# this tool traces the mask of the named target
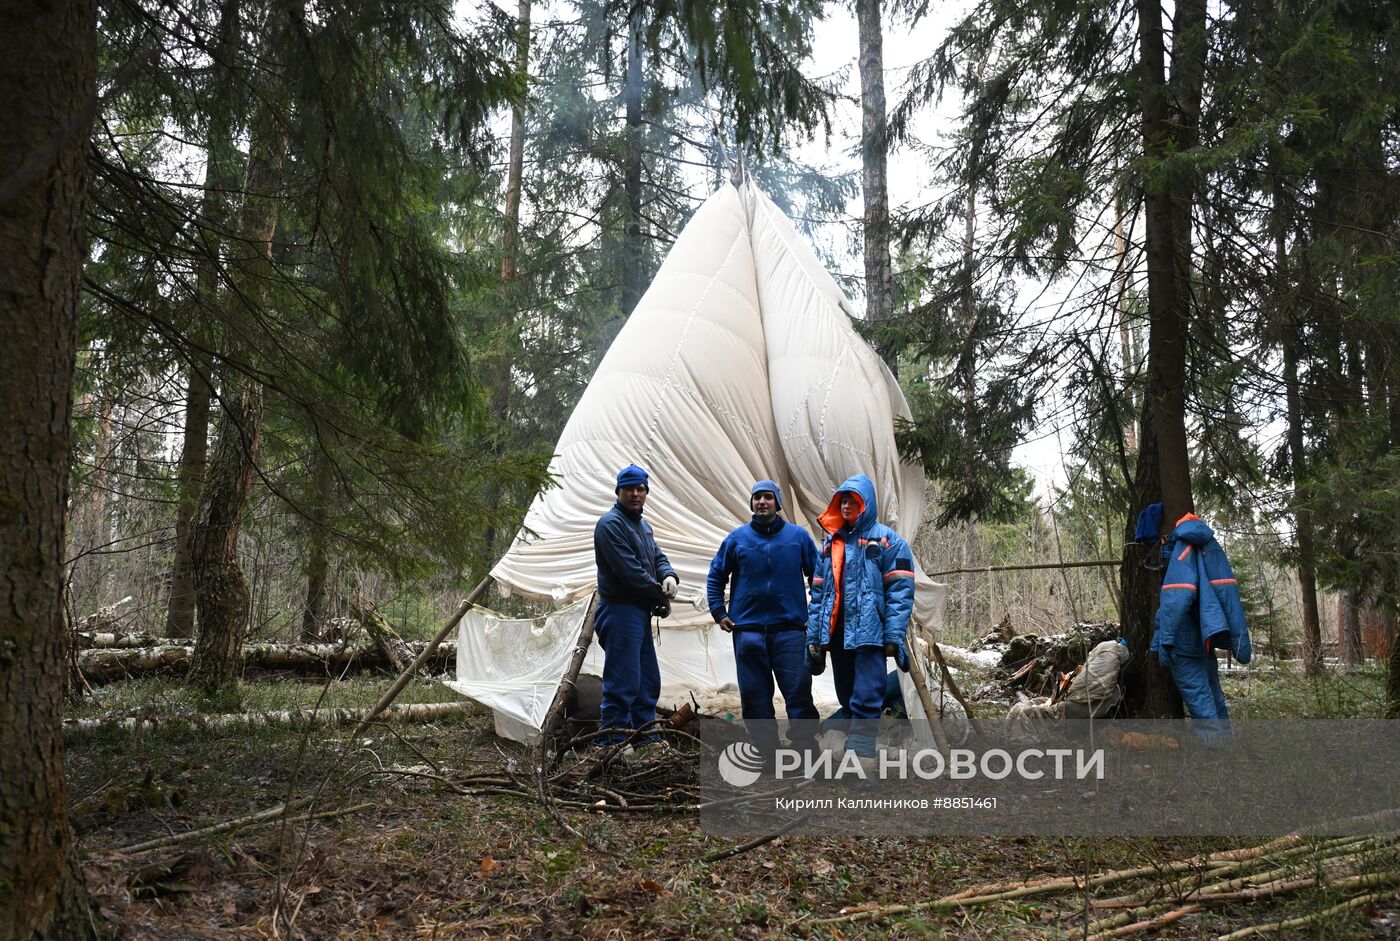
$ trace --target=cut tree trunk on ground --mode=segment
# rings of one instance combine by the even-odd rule
[[[145,633],[134,633],[126,634],[114,632],[79,630],[72,633],[72,645],[79,650],[102,649],[125,649],[193,645],[193,640],[184,638],[157,636]]]
[[[379,653],[394,674],[398,674],[407,669],[416,654],[392,628],[371,601],[357,594],[352,599],[350,605],[350,613],[363,625]]]
[[[253,713],[237,713],[204,715],[194,714],[151,717],[120,717],[64,720],[65,737],[107,730],[138,732],[172,726],[189,726],[220,729],[281,726],[312,727],[316,726],[333,727],[365,722],[372,709],[307,709]],[[429,722],[460,715],[471,716],[487,714],[486,708],[470,700],[457,702],[400,705],[384,709],[372,719]]]
[[[322,676],[371,669],[399,669],[377,647],[343,648],[332,645],[288,644],[253,644],[244,646],[242,653],[242,672],[272,672],[283,671]],[[78,666],[89,683],[103,683],[161,674],[184,675],[189,671],[193,650],[190,645],[129,648],[84,649],[78,656]],[[428,658],[427,665],[431,670],[447,670],[455,665],[456,643],[444,643]],[[422,643],[403,644],[410,659],[428,646]]]

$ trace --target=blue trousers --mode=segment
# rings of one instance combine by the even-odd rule
[[[740,629],[733,632],[733,638],[742,713],[751,740],[761,748],[776,748],[777,730],[772,700],[776,686],[782,693],[789,722],[789,734],[795,743],[815,737],[818,714],[811,695],[811,676],[806,663],[805,629],[766,632]]]
[[[604,652],[600,729],[639,729],[655,719],[661,684],[653,637],[650,627],[650,612],[638,606],[624,603],[610,604],[599,598],[595,615],[595,633]],[[622,740],[622,735],[604,735],[599,738],[600,745]]]
[[[885,693],[887,670],[883,646],[869,645],[850,649],[838,647],[830,651],[833,679],[838,700],[852,719],[846,742],[847,749],[862,757],[874,757],[876,753],[875,745]]]
[[[1168,667],[1192,719],[1193,727],[1199,737],[1207,740],[1223,735],[1231,735],[1229,711],[1218,676],[1218,661],[1214,655],[1195,656],[1178,653],[1167,647],[1164,651]]]

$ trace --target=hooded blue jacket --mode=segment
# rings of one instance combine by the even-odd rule
[[[844,612],[842,646],[846,649],[890,643],[902,646],[913,609],[915,590],[913,555],[907,543],[891,528],[879,523],[875,489],[872,481],[863,474],[849,477],[836,491],[819,521],[828,535],[821,548],[809,606],[807,643],[829,646],[838,595]],[[853,492],[864,505],[853,526],[845,529],[839,510],[840,493]],[[841,584],[835,584],[836,555],[839,560]]]
[[[1228,559],[1208,526],[1192,513],[1179,520],[1167,546],[1168,564],[1162,587],[1151,648],[1166,666],[1165,647],[1185,656],[1203,656],[1214,650],[1229,649],[1240,663],[1248,663],[1252,656],[1252,648],[1237,583]]]

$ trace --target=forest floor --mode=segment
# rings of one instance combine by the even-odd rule
[[[429,724],[378,725],[351,742],[345,729],[161,727],[137,733],[115,730],[70,736],[66,745],[72,811],[91,892],[121,938],[497,938],[556,937],[614,938],[769,937],[1078,938],[1085,936],[1085,893],[1038,896],[938,913],[895,915],[860,924],[814,925],[853,906],[926,900],[988,883],[1149,866],[1263,840],[1113,838],[783,838],[727,859],[705,863],[702,857],[731,844],[703,833],[693,813],[600,814],[563,809],[563,819],[588,839],[573,837],[534,798],[460,794],[442,779],[500,769],[523,754],[518,746],[494,737],[490,717],[476,714]],[[1238,715],[1282,717],[1376,715],[1381,704],[1383,669],[1371,668],[1310,684],[1286,667],[1225,675]],[[1268,901],[1217,905],[1169,925],[1155,937],[1198,938],[1319,911],[1348,896],[1315,888]],[[180,846],[135,853],[118,849],[277,806],[282,800],[315,794],[317,810],[370,804],[357,812],[293,825],[265,824]],[[185,712],[193,700],[177,682],[152,680],[108,686],[70,711],[71,716]],[[1395,938],[1400,902],[1393,892],[1377,903],[1282,936],[1300,938]],[[244,685],[245,708],[266,710],[313,704],[323,687],[286,679]],[[334,684],[324,706],[368,705],[389,681],[364,679]],[[442,686],[422,680],[406,689],[403,702],[445,701],[456,697]],[[1400,868],[1393,848],[1366,862],[1369,871]],[[179,859],[171,874],[137,876],[143,866]],[[1314,867],[1306,850],[1293,860],[1302,873]],[[1096,891],[1103,898],[1126,890],[1114,885]]]

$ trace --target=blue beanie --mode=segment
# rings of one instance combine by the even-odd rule
[[[768,491],[773,493],[776,499],[777,510],[782,510],[782,492],[780,487],[774,480],[760,480],[753,485],[751,489],[751,496],[761,491]]]
[[[625,486],[635,486],[640,485],[649,487],[649,480],[647,472],[642,468],[634,464],[630,464],[618,472],[616,479],[615,493]]]

